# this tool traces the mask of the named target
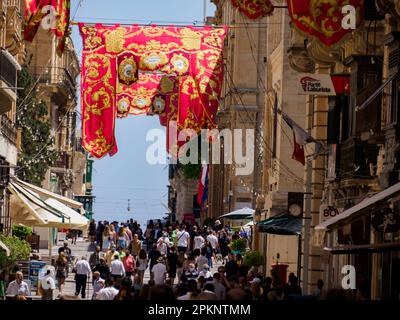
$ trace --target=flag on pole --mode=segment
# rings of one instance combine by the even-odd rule
[[[198,187],[198,191],[197,200],[198,204],[201,205],[207,200],[208,196],[208,166],[207,164],[203,164],[202,166],[201,175]]]
[[[281,112],[283,118],[288,125],[293,131],[294,143],[294,148],[292,156],[293,159],[298,161],[304,165],[305,165],[305,159],[304,146],[310,143],[315,143],[315,150],[314,157],[318,156],[322,151],[323,147],[322,143],[316,140],[310,135],[287,115],[283,112]]]

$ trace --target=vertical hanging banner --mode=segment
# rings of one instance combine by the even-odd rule
[[[272,14],[274,10],[274,7],[270,0],[231,0],[232,5],[237,8],[238,8],[240,12],[244,13],[249,19],[256,19],[264,17]]]
[[[116,118],[143,114],[158,115],[162,126],[168,126],[171,121],[176,121],[175,139],[183,129],[192,129],[198,132],[202,129],[215,127],[214,118],[218,109],[223,79],[222,48],[227,28],[196,27],[122,26],[85,25],[80,23],[80,31],[83,41],[83,53],[81,77],[82,139],[83,147],[95,157],[100,158],[107,154],[113,155],[117,150],[114,134]],[[169,153],[176,154],[177,142],[169,147]]]
[[[364,19],[364,0],[287,0],[289,14],[294,25],[298,31],[306,36],[311,36],[317,38],[324,46],[331,46],[336,44],[341,41],[344,37],[352,32],[361,25]],[[352,27],[351,22],[355,22]]]
[[[55,34],[58,39],[58,43],[57,50],[60,55],[64,50],[66,39],[69,35],[70,13],[70,0],[24,0],[24,18],[25,22],[24,27],[24,40],[32,42],[40,26],[41,26],[45,29],[50,30]]]

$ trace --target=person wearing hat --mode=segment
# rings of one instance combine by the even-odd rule
[[[166,279],[167,269],[163,257],[159,257],[157,260],[157,264],[155,264],[151,270],[152,272],[152,280],[154,280],[155,285],[162,285],[164,284]]]
[[[213,279],[213,278],[212,274],[209,269],[210,269],[208,263],[204,263],[206,264],[203,264],[202,269],[199,273],[199,277],[204,277],[205,281],[212,281]]]

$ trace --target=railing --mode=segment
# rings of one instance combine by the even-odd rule
[[[76,88],[76,82],[71,75],[68,70],[68,69],[60,67],[33,67],[32,72],[37,79],[38,79],[40,83],[44,83],[48,85],[54,85],[62,87],[66,89],[70,94],[74,95]]]
[[[6,116],[4,115],[1,116],[0,125],[0,130],[3,136],[5,137],[11,142],[15,145],[16,145],[17,141],[17,130],[14,123]]]
[[[11,87],[16,87],[17,79],[17,71],[15,66],[6,55],[3,51],[1,51],[0,56],[0,78],[5,82]]]

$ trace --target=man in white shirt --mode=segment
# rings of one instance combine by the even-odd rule
[[[162,237],[159,238],[157,242],[157,249],[161,254],[162,256],[166,256],[168,251],[168,249],[170,246],[170,242],[166,232],[164,232],[162,236]]]
[[[6,294],[14,297],[18,295],[26,296],[30,296],[30,292],[29,287],[27,283],[23,281],[23,273],[19,271],[16,274],[16,279],[9,284],[7,290]]]
[[[207,241],[209,241],[213,249],[214,253],[216,253],[216,250],[218,246],[218,239],[214,234],[214,232],[210,230],[209,233],[209,235],[207,237]]]
[[[178,249],[178,252],[182,252],[186,253],[188,248],[190,244],[190,236],[188,232],[186,231],[186,227],[184,224],[180,229],[176,236]]]
[[[111,271],[111,275],[114,279],[114,280],[122,278],[125,276],[125,270],[124,266],[122,262],[119,258],[119,255],[117,254],[116,253],[113,257],[113,262],[112,260],[110,271]]]
[[[102,289],[98,292],[96,296],[96,300],[114,300],[115,296],[120,292],[112,286],[115,284],[112,278],[107,278],[106,282],[105,280],[106,287]]]
[[[155,285],[163,285],[165,282],[167,270],[165,265],[164,260],[161,256],[157,261],[158,262],[157,264],[153,266],[152,270],[153,278]]]
[[[91,270],[90,266],[85,256],[82,256],[81,260],[78,261],[75,266],[76,272],[75,278],[76,284],[76,288],[75,295],[77,296],[81,293],[82,300],[86,298],[86,287],[88,276],[90,276]]]
[[[54,291],[56,287],[55,285],[55,281],[51,275],[51,270],[47,270],[46,276],[41,280],[42,294],[42,299],[45,300],[53,300],[53,291]]]
[[[205,243],[205,241],[203,237],[202,237],[200,233],[197,233],[195,237],[194,238],[194,245],[193,249],[196,250],[201,250],[203,247]]]

